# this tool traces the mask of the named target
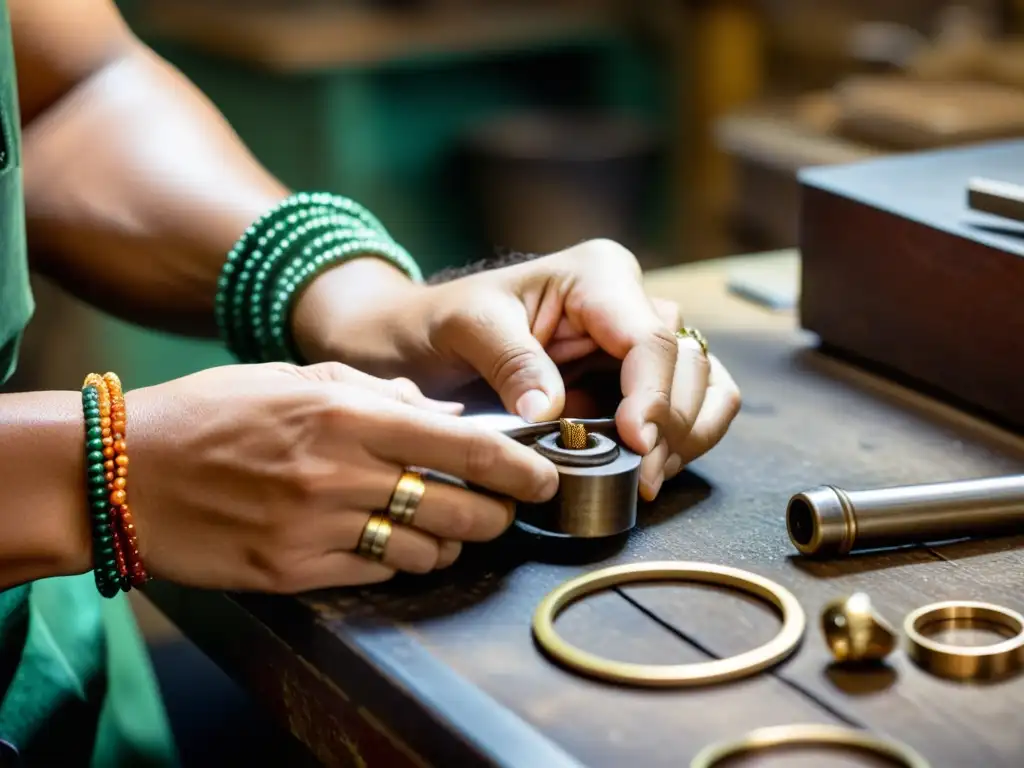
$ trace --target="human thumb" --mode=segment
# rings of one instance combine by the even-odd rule
[[[454,351],[480,374],[500,397],[507,410],[530,422],[542,421],[557,418],[564,408],[565,390],[560,372],[539,341],[533,336],[525,307],[515,296],[508,296],[489,301],[482,311],[462,311],[455,313],[445,330],[445,347]]]

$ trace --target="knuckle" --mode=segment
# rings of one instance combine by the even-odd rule
[[[624,267],[635,276],[639,278],[643,272],[635,255],[627,248],[618,242],[607,238],[598,238],[585,243],[586,258],[590,261],[596,258],[603,262],[619,267]]]
[[[454,503],[446,511],[446,518],[445,527],[451,539],[459,541],[464,541],[473,537],[477,528],[478,514],[475,508],[467,504]]]
[[[339,480],[339,474],[333,462],[314,460],[307,456],[301,460],[293,462],[293,468],[290,473],[291,477],[292,489],[295,502],[306,507],[316,508],[322,504],[325,496],[332,492],[337,488]]]
[[[674,331],[659,323],[652,331],[650,335],[650,342],[651,347],[661,354],[674,361],[678,358],[679,348],[679,340]]]
[[[492,436],[484,433],[479,433],[470,437],[465,443],[465,455],[463,461],[469,478],[480,479],[490,476],[498,468],[501,461],[501,450]]]
[[[421,393],[419,388],[411,379],[404,377],[398,377],[391,380],[391,384],[399,396],[407,399],[419,397]]]
[[[491,380],[495,382],[499,388],[516,379],[521,379],[531,371],[530,363],[534,360],[534,353],[522,344],[508,343],[502,349],[496,359],[491,374]]]

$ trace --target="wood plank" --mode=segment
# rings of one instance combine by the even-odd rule
[[[698,559],[744,566],[790,587],[808,611],[811,627],[802,651],[776,675],[804,694],[846,715],[850,722],[906,741],[939,765],[1017,766],[1024,737],[1013,723],[1024,702],[1024,678],[982,688],[936,680],[912,665],[902,652],[895,653],[887,670],[857,675],[833,666],[817,625],[820,610],[829,599],[856,591],[868,591],[879,610],[899,627],[906,612],[932,601],[955,598],[990,600],[1021,611],[1020,573],[1024,572],[1024,536],[862,555],[828,563],[801,562],[787,542],[783,513],[790,493],[823,483],[860,488],[1019,472],[1024,465],[1024,441],[963,417],[942,419],[944,408],[905,391],[892,399],[861,385],[864,375],[846,376],[843,366],[812,353],[779,354],[779,342],[710,337],[737,380],[750,382],[747,413],[738,418],[726,447],[697,462],[693,470],[716,491],[686,514],[671,516],[654,529],[644,529],[637,538],[647,558]],[[729,656],[753,646],[776,630],[778,621],[762,608],[737,610],[738,599],[723,600],[708,591],[661,586],[626,588],[626,596],[717,656]],[[684,481],[663,504],[685,505],[694,493]]]
[[[313,739],[329,721],[352,711],[431,764],[529,766],[682,765],[705,743],[766,725],[803,721],[862,723],[920,748],[937,765],[1017,765],[1024,738],[1009,717],[1020,709],[1023,694],[1019,680],[980,690],[932,680],[897,655],[890,674],[852,678],[828,669],[828,657],[813,624],[825,599],[857,589],[869,590],[883,612],[895,621],[922,602],[952,595],[994,599],[1019,609],[1020,539],[1010,539],[860,556],[836,565],[806,565],[792,557],[782,517],[790,493],[826,481],[852,488],[1017,472],[1024,462],[1021,439],[811,351],[809,335],[793,332],[791,319],[722,295],[723,270],[704,265],[651,276],[652,291],[684,301],[688,321],[700,325],[745,391],[745,408],[727,439],[641,513],[641,526],[627,540],[600,547],[545,548],[516,532],[489,546],[468,548],[464,561],[449,572],[366,590],[331,592],[295,599],[217,597],[247,619],[199,604],[208,597],[162,584],[164,610],[177,599],[181,626],[286,717],[313,712]],[[528,629],[534,608],[548,591],[579,571],[608,564],[660,558],[697,559],[745,567],[781,581],[799,596],[813,625],[801,652],[772,673],[727,685],[682,692],[630,690],[587,680],[555,667],[534,648]],[[702,597],[707,591],[636,587],[623,591],[632,604],[602,595],[569,612],[559,628],[587,648],[631,659],[669,662],[688,652],[685,637],[721,656],[751,646],[773,629],[775,618],[741,599]],[[300,707],[281,694],[281,680],[308,680],[297,691],[331,690]],[[282,650],[270,659],[265,648],[276,643]],[[673,630],[648,619],[651,612]],[[258,632],[238,632],[250,623]]]
[[[616,768],[637,760],[652,768],[678,768],[710,741],[730,736],[736,727],[746,730],[763,725],[797,721],[838,722],[820,707],[766,675],[727,685],[683,691],[655,691],[620,687],[588,679],[556,667],[535,648],[528,630],[534,607],[549,590],[581,569],[524,563],[500,577],[500,592],[477,606],[435,618],[410,622],[407,629],[443,662],[591,768]],[[705,660],[708,656],[685,644],[624,600],[601,594],[570,610],[558,626],[569,640],[585,648],[618,659],[664,663]],[[528,548],[512,542],[508,555],[520,561]],[[391,602],[385,610],[389,615],[402,614],[402,609]],[[433,600],[419,593],[414,601],[430,604]],[[453,583],[466,584],[465,576]]]
[[[170,3],[159,0],[143,3],[137,12],[139,30],[146,38],[181,43],[264,70],[282,73],[300,73],[415,59],[427,55],[443,55],[509,49],[588,38],[610,32],[609,15],[598,8],[488,8],[484,10],[464,8],[390,11],[330,5],[299,9],[267,8],[244,9],[194,0],[180,0]]]

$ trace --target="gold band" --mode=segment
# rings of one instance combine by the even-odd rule
[[[994,680],[1019,671],[1024,665],[1024,615],[995,604],[971,601],[946,601],[925,606],[908,614],[903,624],[908,644],[908,654],[919,667],[936,676],[957,680]],[[1000,629],[1008,635],[1008,639],[998,643],[982,646],[959,646],[938,642],[923,634],[927,627],[941,622],[981,624]]]
[[[373,513],[365,525],[361,535],[357,550],[357,554],[374,561],[379,562],[383,560],[387,544],[392,532],[392,523],[386,515],[378,513]]]
[[[674,334],[679,338],[688,338],[692,339],[697,343],[705,357],[709,354],[709,347],[706,339],[702,333],[696,328],[690,327],[682,327]]]
[[[871,754],[908,768],[930,768],[930,764],[919,753],[902,743],[882,740],[856,729],[820,724],[796,724],[761,728],[750,732],[739,740],[714,744],[700,751],[690,764],[690,768],[712,768],[730,759],[756,752],[789,746],[830,746],[847,747],[854,751]]]
[[[400,525],[411,525],[417,509],[426,491],[426,486],[422,476],[417,472],[405,470],[399,479],[393,492],[387,508],[387,514],[391,520]]]
[[[805,614],[797,600],[788,590],[765,578],[736,568],[693,562],[655,562],[616,566],[588,573],[564,583],[549,594],[536,609],[533,620],[533,634],[539,646],[558,663],[586,675],[613,682],[646,687],[688,687],[739,679],[774,665],[789,656],[799,644],[805,631]],[[654,581],[678,581],[710,584],[735,589],[770,603],[782,614],[782,627],[777,636],[764,645],[730,658],[680,665],[648,665],[609,660],[574,647],[561,638],[554,629],[554,622],[560,612],[577,600],[604,589],[631,583]]]

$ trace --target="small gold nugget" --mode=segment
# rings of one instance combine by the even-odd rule
[[[584,425],[565,419],[561,419],[560,423],[561,441],[564,448],[568,449],[579,450],[586,449],[588,445],[588,434]]]

